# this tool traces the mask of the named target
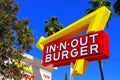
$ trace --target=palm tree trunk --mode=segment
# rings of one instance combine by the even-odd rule
[[[104,80],[104,76],[103,72],[102,61],[101,60],[97,61],[99,62],[99,67],[101,76],[101,80]]]

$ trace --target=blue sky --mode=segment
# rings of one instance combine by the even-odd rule
[[[86,9],[90,8],[92,6],[88,4],[88,2],[90,0],[16,0],[16,2],[17,2],[22,5],[22,6],[18,13],[18,17],[19,19],[23,19],[27,17],[30,19],[30,24],[29,24],[34,33],[34,37],[36,38],[36,43],[40,36],[44,36],[47,37],[47,36],[44,32],[44,28],[45,26],[44,21],[48,20],[51,16],[57,16],[59,19],[59,23],[60,21],[63,25],[63,27],[65,27],[75,21],[85,16],[85,13]],[[108,33],[110,37],[110,58],[104,61],[108,62],[104,64],[103,64],[105,80],[118,80],[120,75],[120,50],[119,52],[120,46],[119,48],[120,43],[119,40],[120,42],[120,16],[117,16],[112,9],[113,15],[113,16],[111,20],[109,22],[109,28],[104,30]],[[84,76],[74,76],[74,80],[101,80],[100,77],[99,69],[97,60],[93,62],[90,62],[86,72]],[[52,80],[64,80],[64,74],[67,72],[69,78],[70,67],[69,65],[67,66],[58,67],[58,70],[53,71]],[[38,49],[34,46],[32,50],[28,53],[30,54],[37,58],[41,60],[43,52]],[[116,0],[111,0],[113,4]]]

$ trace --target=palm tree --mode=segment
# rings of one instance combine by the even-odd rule
[[[92,4],[92,8],[87,9],[86,14],[88,14],[103,6],[105,6],[110,10],[112,7],[111,2],[104,0],[90,0],[89,3],[90,4]],[[104,77],[102,65],[102,61],[100,60],[97,62],[99,63],[99,67],[101,76],[101,80],[104,80]],[[107,25],[108,27],[108,22]],[[120,8],[119,7],[119,9],[120,9]],[[120,12],[120,11],[119,10],[119,12]],[[111,17],[111,16],[110,15],[110,17]],[[109,17],[109,19],[110,19],[110,18]],[[119,0],[119,1],[120,1],[120,0]]]
[[[116,14],[120,15],[120,0],[117,0],[114,5],[115,6],[113,6]]]
[[[45,25],[45,30],[44,28],[45,34],[46,32],[48,36],[50,36],[55,33],[62,29],[61,25],[62,27],[61,23],[58,22],[58,18],[56,17],[52,17],[48,20],[50,21],[45,21],[46,27]]]
[[[106,6],[110,11],[112,7],[111,2],[104,0],[91,0],[87,3],[92,4],[92,8],[87,9],[86,14],[88,14],[103,6]]]

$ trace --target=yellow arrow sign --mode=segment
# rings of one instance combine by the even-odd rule
[[[36,46],[38,48],[41,50],[45,49],[44,48],[44,45],[51,42],[65,39],[69,38],[86,30],[87,30],[88,33],[93,32],[99,30],[97,31],[102,30],[103,30],[109,17],[110,13],[110,12],[106,7],[102,7],[97,10],[86,16],[71,24],[65,28],[56,33],[52,35],[47,38],[41,37]]]
[[[102,30],[104,30],[106,24],[109,18],[111,12],[105,7],[102,7],[100,8],[84,17],[75,22],[71,24],[65,28],[54,34],[47,38],[41,37],[36,46],[38,48],[41,50],[45,49],[44,48],[44,45],[51,42],[56,41],[63,40],[71,37],[84,31],[87,30],[87,33],[90,33]],[[88,63],[88,61],[84,60],[77,60],[74,67],[73,72],[73,74],[82,75],[85,73]]]

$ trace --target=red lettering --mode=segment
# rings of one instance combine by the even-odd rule
[[[49,79],[50,79],[50,76],[43,74],[43,77]]]
[[[24,78],[26,78],[28,80],[34,80],[34,76],[26,74],[24,74]]]

